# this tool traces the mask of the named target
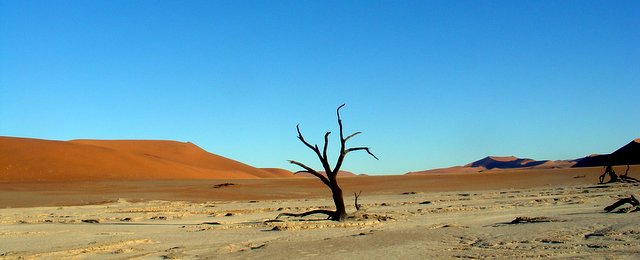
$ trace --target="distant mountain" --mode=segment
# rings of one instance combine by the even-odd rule
[[[270,169],[259,169],[206,151],[192,143],[185,143],[173,141],[151,140],[88,140],[56,141],[26,138],[0,137],[0,182],[64,181],[77,180],[93,181],[98,180],[147,180],[170,179],[221,179],[287,177],[292,176],[289,172]]]
[[[590,167],[612,165],[631,165],[640,164],[640,138],[634,140],[610,154],[600,155],[593,155],[583,158],[576,163],[573,167]]]
[[[521,159],[513,156],[502,157],[496,156],[489,156],[484,158],[466,165],[464,167],[482,167],[486,169],[490,169],[499,168],[503,169],[506,168],[515,168],[530,167],[542,164],[547,161],[536,161],[531,159],[525,158]]]
[[[489,170],[512,169],[545,169],[564,168],[568,168],[575,164],[576,160],[565,160],[553,161],[547,160],[539,161],[527,158],[520,158],[513,156],[489,156],[462,166],[457,166],[446,168],[407,173],[410,174],[451,173],[476,173]]]
[[[512,156],[504,157],[490,156],[466,165],[466,167],[481,167],[488,170],[495,169],[495,168],[500,169],[528,168],[542,168],[546,169],[553,168],[569,168],[577,162],[574,160],[557,160],[553,161],[549,160],[535,160],[527,158],[519,158]]]
[[[610,154],[600,155],[595,154],[582,158],[571,160],[556,160],[558,161],[544,160],[540,161],[526,158],[520,158],[513,156],[489,156],[463,166],[459,166],[406,173],[411,175],[416,174],[436,174],[459,173],[476,173],[486,171],[508,169],[549,169],[579,167],[589,167],[609,165],[629,165],[640,164],[640,137]]]

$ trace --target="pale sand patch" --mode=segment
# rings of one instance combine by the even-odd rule
[[[175,201],[157,200],[133,201],[122,199],[98,205],[15,208],[0,209],[0,258],[53,259],[65,258],[88,259],[168,258],[183,259],[277,259],[306,258],[373,259],[401,258],[409,259],[458,258],[500,258],[507,259],[536,257],[637,259],[640,255],[640,228],[637,213],[620,214],[604,213],[603,208],[621,198],[637,192],[639,186],[634,184],[595,185],[582,183],[568,183],[563,185],[540,185],[533,187],[504,187],[459,191],[428,192],[411,185],[377,192],[363,192],[359,200],[365,210],[357,214],[359,219],[340,223],[323,220],[323,216],[312,216],[303,221],[293,218],[283,218],[281,223],[272,221],[280,212],[296,212],[332,206],[330,198],[296,198],[226,201]],[[507,224],[518,217],[540,218],[549,221],[521,224]],[[353,204],[352,197],[346,196],[347,204]],[[353,206],[349,205],[348,212],[354,212]]]

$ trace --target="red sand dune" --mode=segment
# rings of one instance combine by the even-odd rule
[[[223,179],[282,177],[292,176],[286,171],[263,170],[223,157],[210,153],[191,143],[184,143],[172,141],[132,140],[89,140],[55,141],[24,138],[0,137],[0,182],[62,181],[77,180],[143,180],[166,179]]]
[[[295,176],[294,173],[288,170],[279,168],[260,168],[261,170],[269,172],[280,176],[287,177]]]

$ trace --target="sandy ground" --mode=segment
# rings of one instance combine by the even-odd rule
[[[35,259],[83,258],[98,259],[160,258],[193,259],[271,259],[294,258],[382,259],[390,258],[413,259],[446,258],[532,258],[543,257],[605,259],[638,259],[640,255],[640,236],[639,213],[604,213],[603,208],[619,199],[638,192],[639,184],[595,184],[599,170],[529,173],[518,172],[489,175],[356,177],[343,179],[348,211],[354,213],[354,218],[341,223],[324,220],[322,216],[310,216],[303,220],[285,217],[274,221],[280,212],[297,212],[333,206],[328,194],[316,179],[248,180],[233,180],[234,185],[214,187],[219,181],[145,182],[74,184],[0,184],[0,258],[17,259]],[[359,201],[364,208],[355,213],[351,191],[364,190]],[[517,217],[537,218],[543,222],[508,224]],[[81,204],[78,196],[86,197]]]

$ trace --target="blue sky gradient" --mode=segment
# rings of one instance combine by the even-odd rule
[[[639,1],[12,1],[0,0],[0,135],[65,140],[82,138],[101,139],[165,139],[194,142],[209,151],[256,166],[295,169],[286,159],[314,162],[314,155],[296,139],[295,125],[299,123],[308,141],[321,144],[324,131],[334,131],[332,150],[338,149],[335,107],[346,102],[343,114],[346,132],[363,131],[352,145],[369,145],[381,161],[376,161],[364,153],[350,155],[343,168],[359,173],[392,174],[465,164],[488,155],[511,155],[541,159],[572,159],[595,153],[608,153],[640,136],[640,7]]]

